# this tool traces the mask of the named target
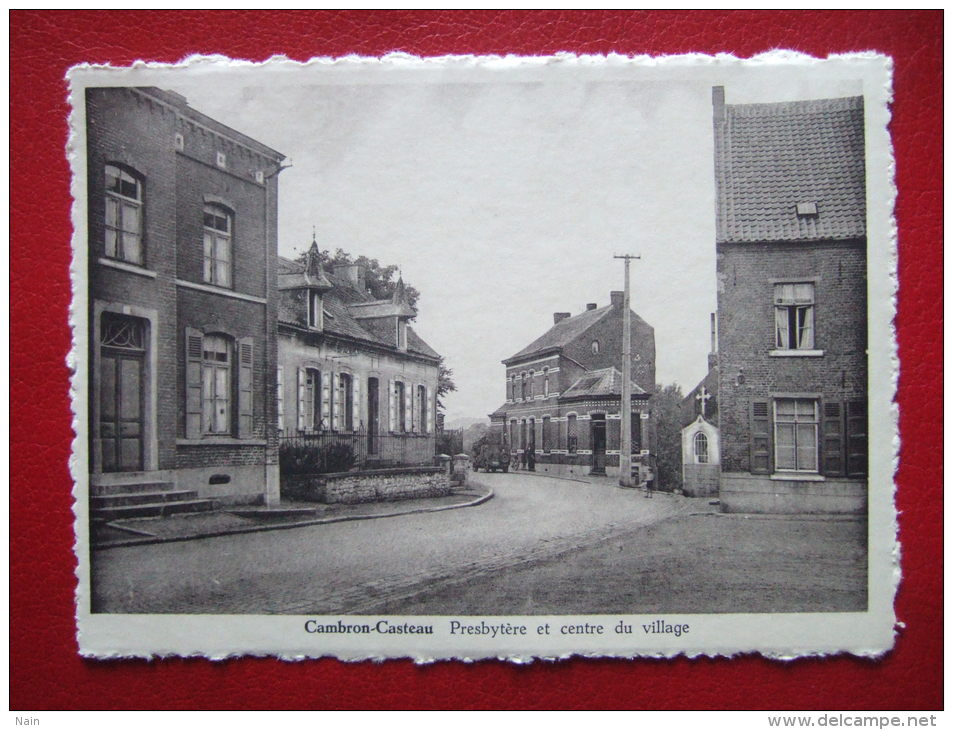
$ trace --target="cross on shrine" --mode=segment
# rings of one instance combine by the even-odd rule
[[[701,415],[704,417],[705,415],[706,404],[708,400],[712,397],[711,395],[704,386],[702,386],[695,398],[700,402]]]

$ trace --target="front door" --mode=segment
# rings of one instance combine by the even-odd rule
[[[592,466],[591,473],[596,474],[605,474],[606,456],[606,423],[604,415],[594,415],[591,419],[592,455]]]
[[[535,419],[530,419],[528,423],[528,439],[526,449],[526,469],[530,471],[535,471],[535,455],[536,433],[536,424]]]
[[[99,408],[99,428],[102,468],[104,472],[142,471],[143,467],[145,326],[141,319],[106,313],[102,321],[99,382],[100,391]]]

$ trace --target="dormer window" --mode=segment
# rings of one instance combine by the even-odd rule
[[[401,350],[407,350],[407,324],[405,320],[398,318],[396,328],[397,347]]]
[[[598,340],[593,340],[591,343],[591,350],[592,354],[599,354],[600,348],[600,344]]]
[[[322,298],[319,292],[311,290],[308,293],[308,327],[315,329],[323,329],[323,303]]]

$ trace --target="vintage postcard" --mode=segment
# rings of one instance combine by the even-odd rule
[[[250,62],[200,56],[176,65],[80,66],[69,72],[74,237],[72,330],[78,643],[84,657],[235,656],[529,660],[589,656],[882,654],[893,647],[899,566],[893,479],[898,451],[894,317],[896,250],[890,133],[891,59],[871,53],[819,59],[778,51],[762,57],[386,57]]]

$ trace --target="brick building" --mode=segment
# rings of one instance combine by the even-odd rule
[[[865,512],[867,490],[867,322],[864,110],[862,97],[761,104],[727,105],[723,87],[713,88],[716,196],[719,408],[721,456],[720,500],[725,511],[788,512]]]
[[[347,444],[368,465],[431,464],[435,453],[436,401],[440,356],[408,325],[415,312],[408,302],[401,279],[391,299],[377,300],[367,291],[364,268],[356,264],[338,265],[325,272],[320,260],[317,244],[313,242],[304,264],[279,257],[278,363],[278,423],[283,437],[306,443],[310,437],[327,435],[327,439],[312,438],[312,442]]]
[[[152,88],[90,88],[86,93],[88,207],[90,480],[94,508],[111,517],[164,512],[207,505],[209,497],[228,502],[272,501],[278,497],[275,409],[276,347],[275,325],[277,176],[283,155],[189,107],[184,96]]]
[[[506,360],[506,402],[490,415],[492,429],[502,431],[504,440],[512,455],[518,458],[525,469],[554,474],[618,474],[621,433],[621,388],[623,317],[623,292],[611,292],[611,305],[599,308],[592,302],[585,311],[572,317],[568,312],[555,312],[553,328]],[[633,396],[632,401],[632,430],[633,474],[643,481],[651,477],[654,430],[649,419],[650,397],[655,385],[655,330],[633,311],[631,322]]]

